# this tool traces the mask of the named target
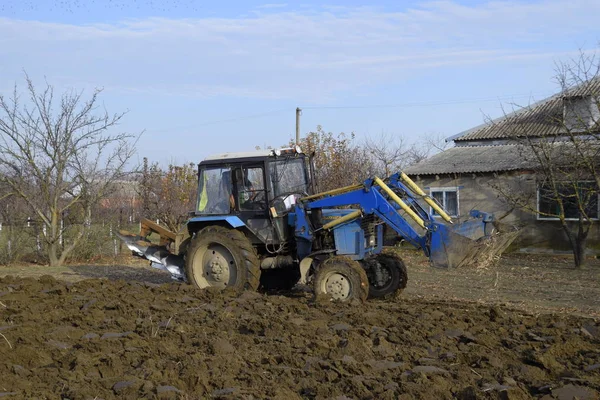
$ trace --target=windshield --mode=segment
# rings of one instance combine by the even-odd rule
[[[287,158],[279,160],[272,161],[270,165],[270,178],[274,192],[274,197],[284,194],[295,193],[307,193],[307,182],[305,170],[304,159],[302,158]]]

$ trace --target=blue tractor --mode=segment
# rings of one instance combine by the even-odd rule
[[[148,259],[154,267],[167,270],[175,278],[203,288],[208,287],[256,290],[260,287],[288,289],[298,283],[312,285],[316,295],[327,295],[339,301],[383,297],[400,292],[407,285],[407,268],[396,253],[384,250],[384,227],[391,229],[407,242],[422,250],[435,266],[446,267],[458,266],[474,260],[481,252],[481,239],[490,236],[493,230],[493,215],[474,211],[469,221],[456,225],[440,206],[403,173],[398,173],[384,179],[370,178],[359,184],[320,193],[316,191],[315,172],[310,159],[297,148],[241,153],[225,153],[209,157],[200,163],[197,205],[190,218],[178,233],[171,232],[149,220],[142,220],[140,235],[121,232],[121,237],[134,254]],[[151,243],[147,237],[154,232],[160,236],[160,243]]]

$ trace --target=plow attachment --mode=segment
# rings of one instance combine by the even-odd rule
[[[461,224],[449,226],[449,225],[436,224],[430,235],[430,256],[433,266],[444,268],[454,268],[465,267],[484,268],[496,261],[518,236],[519,231],[509,229],[494,221],[492,215],[473,210],[471,214],[472,219]]]
[[[172,254],[167,248],[170,243],[176,238],[174,233],[158,225],[147,219],[143,219],[140,224],[140,236],[126,231],[121,231],[117,234],[120,238],[132,252],[136,256],[149,260],[152,267],[166,271],[172,274],[173,279],[180,280],[185,280],[183,271],[184,265],[184,261],[183,257]],[[157,245],[146,239],[152,233],[159,233],[161,242]]]

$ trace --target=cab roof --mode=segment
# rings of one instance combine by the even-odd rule
[[[267,150],[262,150],[243,152],[231,152],[219,153],[208,156],[202,161],[208,161],[223,160],[245,158],[255,158],[273,156],[273,150],[269,149]]]
[[[200,164],[214,164],[230,160],[233,161],[243,161],[262,158],[263,159],[267,157],[274,157],[286,155],[297,155],[303,153],[297,145],[295,148],[270,149],[266,149],[244,152],[229,152],[213,154],[205,158]]]

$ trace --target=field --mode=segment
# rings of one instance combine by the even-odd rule
[[[403,254],[409,268],[409,286],[400,298],[356,304],[333,304],[325,300],[314,301],[312,294],[301,290],[283,293],[221,293],[197,290],[186,285],[170,282],[167,275],[140,265],[114,266],[108,265],[56,267],[0,267],[0,398],[105,399],[115,398],[334,399],[458,398],[463,399],[597,399],[600,387],[600,263],[593,258],[585,269],[572,270],[569,258],[519,255],[506,257],[492,268],[467,270],[440,270],[429,268],[424,258],[407,250]]]

